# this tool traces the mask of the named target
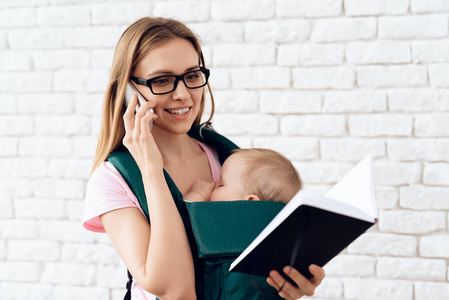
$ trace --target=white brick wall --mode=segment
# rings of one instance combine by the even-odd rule
[[[357,240],[326,267],[328,276],[316,293],[315,299],[358,299],[434,300],[449,299],[449,0],[261,0],[228,1],[208,0],[3,0],[0,6],[0,300],[83,299],[115,300],[123,298],[127,272],[105,235],[88,232],[81,227],[84,192],[90,171],[100,124],[101,104],[115,45],[124,28],[139,17],[148,15],[174,17],[185,22],[202,37],[207,64],[212,70],[211,82],[216,100],[215,128],[243,147],[268,147],[280,151],[293,160],[309,189],[324,192],[367,154],[373,155],[379,224]]]

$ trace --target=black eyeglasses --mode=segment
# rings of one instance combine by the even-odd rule
[[[131,80],[140,85],[144,85],[149,87],[151,91],[154,95],[160,95],[169,93],[173,91],[177,88],[177,85],[180,80],[184,83],[186,87],[190,89],[194,89],[202,87],[206,85],[208,81],[210,74],[210,70],[205,68],[200,68],[196,70],[189,71],[181,75],[168,75],[160,76],[146,80],[130,76]]]

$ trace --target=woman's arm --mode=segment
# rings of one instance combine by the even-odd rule
[[[138,209],[134,208],[121,209],[107,213],[101,216],[101,220],[114,246],[138,284],[147,291],[163,299],[195,299],[194,269],[192,255],[183,223],[164,178],[162,158],[149,129],[149,122],[157,117],[153,113],[146,114],[151,104],[146,102],[134,116],[134,112],[137,100],[135,94],[124,116],[126,134],[123,142],[130,152],[141,170],[151,222],[151,227]]]

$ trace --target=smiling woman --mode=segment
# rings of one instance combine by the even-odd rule
[[[197,253],[190,222],[182,196],[188,193],[196,181],[219,182],[222,157],[230,156],[230,149],[223,150],[218,143],[204,143],[190,136],[191,132],[204,125],[199,126],[205,103],[205,86],[208,86],[209,71],[205,66],[201,48],[196,36],[183,24],[175,20],[159,18],[144,18],[135,22],[123,33],[116,48],[110,79],[105,96],[103,110],[103,120],[92,174],[87,187],[84,218],[84,226],[90,230],[107,233],[113,245],[134,278],[134,284],[128,283],[128,291],[125,298],[151,299],[152,294],[164,299],[204,299],[205,274]],[[297,283],[298,288],[288,283],[279,295],[286,299],[291,299],[312,293],[324,276],[322,268],[316,268],[311,272],[317,277],[309,281],[298,273],[292,279]],[[146,101],[137,109],[137,95],[133,96],[128,106],[124,105],[125,91],[128,82],[136,88]],[[120,172],[107,158],[123,152],[130,158]],[[266,281],[278,290],[284,279],[280,274],[274,274]],[[141,180],[144,202],[139,202],[136,196],[139,192],[127,185]],[[137,165],[140,174],[129,181],[124,180],[132,165]],[[149,122],[154,122],[150,132]],[[213,114],[213,96],[212,101],[212,111],[209,122]],[[237,147],[228,141],[232,149]]]

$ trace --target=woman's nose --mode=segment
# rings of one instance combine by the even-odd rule
[[[173,92],[173,99],[176,100],[183,100],[187,99],[190,95],[188,89],[184,83],[184,82],[180,80],[177,85],[176,89]]]

